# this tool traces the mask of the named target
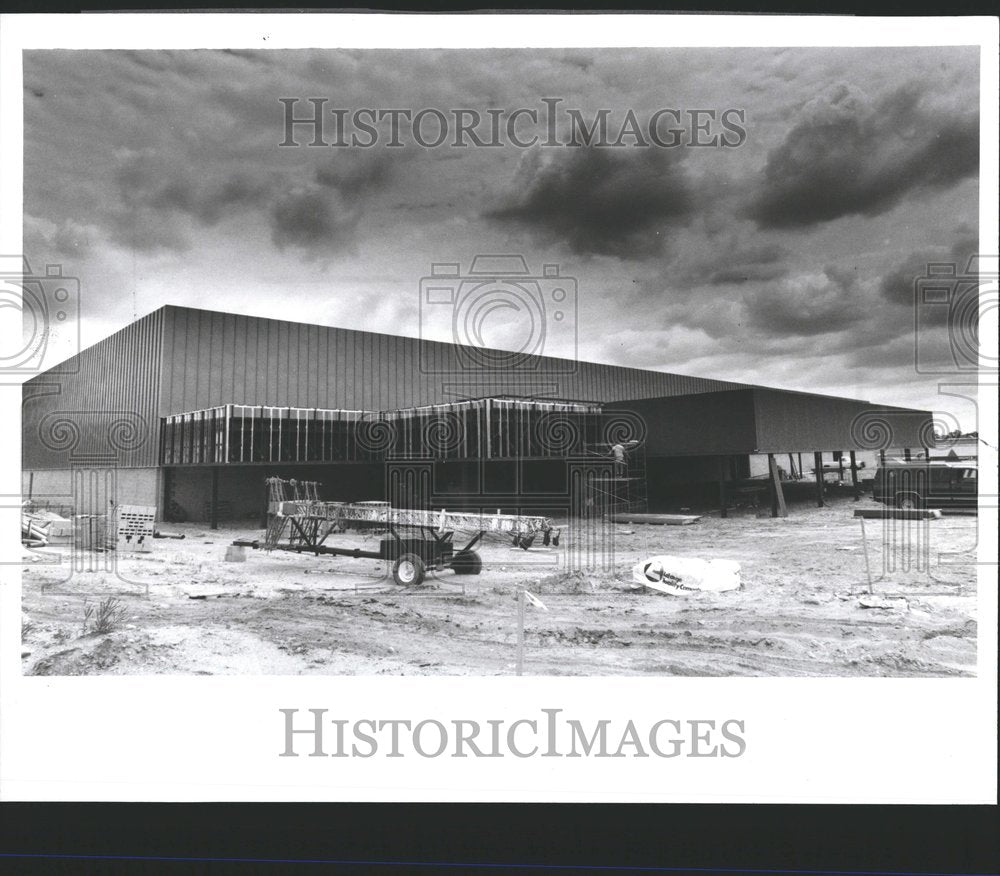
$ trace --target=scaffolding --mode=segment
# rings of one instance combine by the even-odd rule
[[[619,445],[622,449],[622,458],[616,458],[614,452],[615,445],[605,443],[592,446],[591,453],[599,457],[610,458],[607,467],[589,480],[589,494],[588,506],[592,508],[595,514],[606,516],[623,513],[645,513],[648,509],[645,447],[641,441],[633,440]]]

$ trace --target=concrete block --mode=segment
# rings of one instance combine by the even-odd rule
[[[226,550],[225,561],[230,562],[245,562],[247,559],[247,548],[243,546],[229,545]]]

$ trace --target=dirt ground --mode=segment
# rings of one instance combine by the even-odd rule
[[[249,550],[246,562],[224,562],[227,545],[235,538],[260,538],[262,531],[231,527],[212,532],[201,525],[169,525],[185,540],[154,540],[151,554],[97,555],[117,568],[68,573],[69,547],[52,547],[26,555],[23,577],[22,672],[35,675],[134,674],[508,675],[516,670],[516,595],[523,587],[538,596],[549,610],[526,609],[526,675],[836,676],[970,676],[976,672],[975,516],[950,516],[927,523],[866,521],[874,599],[870,597],[859,521],[852,516],[854,507],[876,507],[872,500],[843,497],[821,509],[797,502],[786,519],[759,518],[754,511],[737,512],[724,521],[716,513],[688,526],[580,524],[566,527],[559,547],[536,544],[527,552],[498,540],[482,545],[483,573],[477,577],[440,572],[419,587],[399,588],[380,561]],[[631,565],[653,554],[738,560],[744,588],[737,591],[671,597],[632,583]],[[931,566],[904,570],[906,545],[927,544]],[[331,543],[377,547],[378,534],[347,533],[331,537]],[[102,603],[112,609],[108,632],[94,630]]]

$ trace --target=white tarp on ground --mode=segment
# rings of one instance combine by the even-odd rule
[[[706,560],[695,558],[661,555],[648,558],[635,565],[632,570],[634,581],[652,589],[673,595],[684,595],[700,591],[720,592],[741,589],[741,570],[738,562],[731,560]]]

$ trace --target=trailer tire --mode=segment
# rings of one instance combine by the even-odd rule
[[[914,492],[898,492],[895,497],[895,501],[896,507],[905,510],[919,510],[923,508],[923,502],[919,494]]]
[[[417,586],[422,583],[425,573],[425,565],[423,561],[416,553],[406,553],[399,556],[394,563],[392,572],[395,583],[401,586]]]
[[[451,567],[457,575],[477,575],[481,573],[482,567],[482,560],[480,555],[476,551],[460,551],[453,556],[451,563]]]

